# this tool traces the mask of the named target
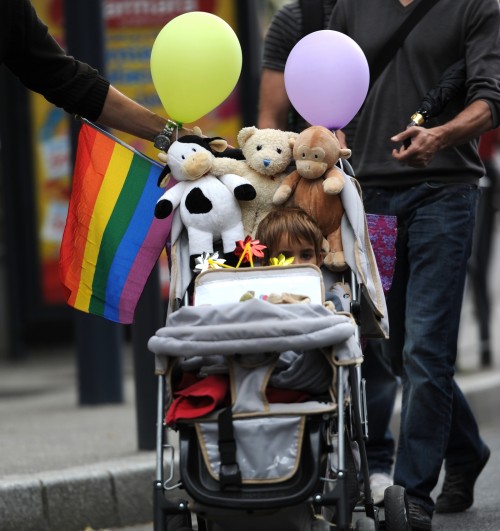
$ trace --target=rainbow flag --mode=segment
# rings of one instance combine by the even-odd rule
[[[61,246],[59,266],[61,281],[68,291],[68,304],[76,309],[125,324],[132,323],[136,305],[146,282],[165,245],[171,229],[171,217],[160,221],[153,216],[157,199],[165,192],[156,185],[162,166],[88,122],[84,122],[80,130],[68,213]],[[176,183],[172,178],[169,187]]]

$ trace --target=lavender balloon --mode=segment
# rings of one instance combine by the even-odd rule
[[[369,84],[369,68],[367,60],[362,50],[354,40],[340,32],[329,30],[320,30],[307,35],[296,44],[289,55],[285,66],[284,77],[286,91],[292,104],[302,117],[312,125],[321,125],[330,129],[340,129],[350,122],[361,107],[367,95]]]

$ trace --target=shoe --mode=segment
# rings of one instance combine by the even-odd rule
[[[393,481],[390,475],[386,473],[378,472],[370,475],[370,486],[373,502],[375,505],[379,505],[383,504],[384,500],[384,495],[386,488],[393,485]]]
[[[472,506],[474,499],[473,495],[475,482],[489,459],[490,455],[490,450],[486,447],[486,452],[482,459],[470,465],[456,468],[449,468],[446,472],[442,490],[436,500],[435,509],[436,513],[450,513],[463,512]]]
[[[417,504],[409,501],[409,520],[412,531],[432,531],[432,516],[425,510],[423,506]]]

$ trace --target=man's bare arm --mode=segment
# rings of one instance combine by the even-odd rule
[[[288,115],[291,105],[286,92],[284,80],[284,73],[280,71],[264,68],[262,71],[259,95],[259,107],[257,128],[268,128],[286,130]]]
[[[460,145],[473,139],[492,128],[492,118],[490,108],[484,100],[477,100],[467,107],[453,119],[443,125],[428,129],[416,126],[411,127],[390,138],[393,142],[400,143],[407,139],[411,139],[411,145],[407,148],[402,147],[393,150],[392,156],[403,164],[415,167],[425,167],[431,162],[438,151],[451,146]]]
[[[102,112],[96,122],[100,124],[144,139],[153,141],[156,135],[161,133],[167,121],[164,117],[158,115],[126,96],[110,85]],[[182,128],[179,132],[180,136],[187,132]]]

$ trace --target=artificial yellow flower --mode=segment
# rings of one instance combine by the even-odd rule
[[[293,264],[294,260],[294,257],[287,258],[281,253],[280,253],[277,258],[271,258],[270,257],[269,262],[271,266],[284,266],[288,265]]]

